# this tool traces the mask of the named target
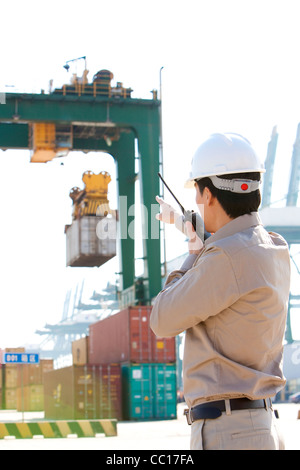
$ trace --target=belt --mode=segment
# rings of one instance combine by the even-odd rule
[[[184,409],[184,415],[186,416],[188,424],[191,425],[195,421],[203,419],[217,419],[223,414],[221,413],[226,411],[226,404],[224,399],[219,401],[209,402],[198,405],[190,409]],[[271,399],[250,400],[246,398],[239,398],[237,399],[232,399],[228,400],[230,407],[231,411],[250,409],[259,409],[263,408],[267,409],[268,405],[272,409],[272,403]]]

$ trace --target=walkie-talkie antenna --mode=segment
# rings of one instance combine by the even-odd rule
[[[162,181],[163,183],[166,187],[175,200],[179,206],[183,214],[187,213],[186,212],[184,208],[178,200],[167,184],[164,180],[161,174],[159,172],[158,175]]]
[[[204,223],[200,216],[193,211],[186,211],[182,205],[178,200],[174,194],[164,180],[160,173],[158,173],[158,175],[161,180],[175,200],[179,206],[183,214],[183,221],[190,221],[199,238],[203,241],[207,239],[210,235],[209,233],[205,231],[204,224]]]

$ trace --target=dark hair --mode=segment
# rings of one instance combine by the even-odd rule
[[[213,196],[217,198],[218,201],[228,216],[232,218],[235,218],[245,214],[249,214],[258,210],[261,202],[261,195],[259,189],[250,193],[242,194],[233,192],[226,190],[221,190],[216,188],[209,177],[206,177],[196,181],[198,185],[201,195],[203,195],[204,188],[207,187],[211,192]],[[260,181],[260,172],[253,172],[251,173],[245,173],[221,175],[219,177],[223,179],[245,179],[257,181]]]

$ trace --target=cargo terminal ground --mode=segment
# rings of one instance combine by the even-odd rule
[[[171,451],[189,451],[189,440],[190,430],[183,415],[184,403],[181,403],[177,405],[178,416],[176,420],[144,421],[133,422],[135,421],[118,422],[117,427],[118,436],[112,437],[108,437],[100,436],[96,438],[77,438],[73,435],[65,439],[44,439],[39,436],[33,439],[8,439],[0,440],[0,451],[5,450],[101,450],[155,450],[156,452]],[[300,409],[300,405],[292,404],[284,404],[280,403],[274,407],[278,412],[279,418],[276,422],[285,438],[286,444],[286,450],[300,450],[300,420],[296,418]],[[6,411],[0,411],[0,421],[21,419],[21,413]],[[43,413],[25,413],[25,419],[35,418],[43,418]]]

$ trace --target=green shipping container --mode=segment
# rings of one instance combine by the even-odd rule
[[[145,364],[137,364],[128,363],[122,364],[123,410],[123,416],[125,420],[176,419],[177,413],[176,364],[155,363]]]

